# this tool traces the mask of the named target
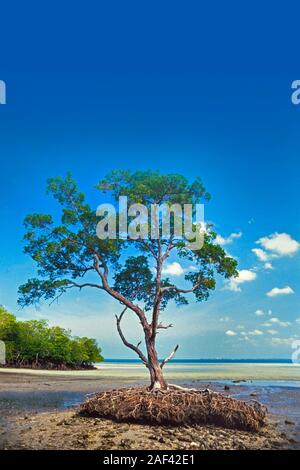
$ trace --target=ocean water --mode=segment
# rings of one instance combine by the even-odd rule
[[[261,383],[265,382],[269,385],[286,385],[291,384],[294,386],[300,386],[300,364],[295,364],[287,359],[258,359],[252,360],[248,359],[189,359],[185,360],[179,359],[174,359],[165,365],[164,370],[164,374],[169,382],[180,383],[184,382],[189,383],[200,380],[207,381],[221,381],[240,382],[242,385],[244,381],[249,382],[257,381]],[[22,369],[3,369],[1,373],[9,373],[44,376],[67,376],[75,378],[85,378],[98,379],[108,383],[111,381],[118,381],[118,383],[141,382],[149,380],[149,372],[139,360],[131,359],[107,359],[106,361],[96,364],[96,369],[92,370],[70,371],[49,371]]]
[[[224,383],[238,381],[241,385],[245,382],[253,381],[261,385],[265,384],[275,386],[300,386],[300,365],[292,363],[290,359],[174,359],[165,365],[164,372],[168,380],[172,379],[181,381],[185,380],[190,382],[194,380],[223,381]],[[97,367],[104,376],[142,379],[147,378],[148,372],[138,359],[106,359],[105,362],[97,364]]]
[[[235,358],[227,359],[218,358],[206,359],[179,359],[174,358],[170,362],[174,364],[185,364],[218,363],[236,363],[240,364],[254,363],[261,364],[259,363],[270,364],[279,363],[288,364],[292,363],[291,359],[285,358],[265,359],[261,358],[255,359],[233,359]],[[116,363],[120,364],[125,363],[134,363],[139,364],[141,360],[137,359],[128,359],[110,358],[105,359],[105,363],[109,363],[113,364]],[[101,362],[97,364],[102,364]]]

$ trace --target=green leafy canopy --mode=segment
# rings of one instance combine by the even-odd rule
[[[139,315],[141,310],[164,309],[171,300],[180,305],[188,303],[187,294],[192,294],[197,301],[206,300],[216,284],[216,274],[228,278],[237,275],[236,261],[225,253],[222,247],[215,243],[216,234],[211,226],[206,232],[203,247],[197,251],[188,250],[181,241],[170,235],[170,239],[146,240],[100,240],[96,235],[96,226],[99,219],[95,211],[85,201],[84,193],[80,192],[73,177],[69,174],[64,178],[50,178],[47,183],[47,192],[55,198],[61,207],[61,218],[59,224],[55,224],[51,216],[46,214],[29,214],[25,220],[25,251],[37,263],[38,277],[29,280],[19,288],[19,305],[26,306],[44,299],[52,301],[65,293],[68,289],[89,287],[103,290]],[[138,171],[134,172],[114,170],[98,183],[97,187],[102,195],[108,193],[117,205],[119,196],[128,196],[128,204],[141,203],[150,209],[151,204],[194,204],[207,201],[211,198],[199,177],[191,183],[182,175],[174,174],[163,174],[153,171]],[[193,269],[185,274],[185,280],[179,286],[163,275],[163,267],[172,253],[192,263]],[[135,302],[142,302],[142,307],[138,306]]]

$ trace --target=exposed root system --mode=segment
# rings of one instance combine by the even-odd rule
[[[206,390],[183,390],[172,388],[166,391],[150,391],[145,388],[125,388],[102,392],[93,396],[80,406],[80,414],[86,416],[99,417],[122,421],[153,424],[174,425],[197,424],[212,424],[229,428],[250,431],[257,431],[265,424],[266,408],[256,401],[245,402]]]

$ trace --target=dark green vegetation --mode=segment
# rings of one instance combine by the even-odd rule
[[[165,389],[169,387],[162,374],[163,367],[174,355],[179,346],[165,359],[159,363],[156,345],[158,331],[173,327],[160,322],[160,314],[171,301],[180,306],[188,303],[187,295],[192,294],[197,302],[207,300],[211,292],[215,287],[217,278],[222,276],[228,278],[238,275],[236,268],[237,263],[216,242],[216,233],[211,226],[206,228],[203,247],[192,250],[176,235],[173,221],[169,236],[155,239],[147,239],[142,237],[121,239],[99,239],[96,234],[96,227],[100,220],[100,216],[96,217],[96,210],[86,203],[84,194],[79,189],[70,174],[64,179],[59,177],[48,179],[48,192],[57,200],[62,210],[60,221],[56,222],[50,214],[29,214],[25,220],[25,250],[36,263],[38,270],[38,277],[29,280],[19,288],[19,305],[24,306],[36,303],[43,299],[57,299],[72,289],[92,289],[107,293],[117,301],[116,307],[122,309],[122,313],[116,317],[118,331],[124,344],[136,353],[150,373],[151,389]],[[209,200],[210,196],[198,177],[192,184],[183,175],[171,174],[164,175],[151,171],[134,173],[116,170],[112,172],[98,184],[97,188],[103,196],[107,192],[117,205],[120,196],[127,196],[129,205],[136,203],[144,204],[150,213],[151,205],[165,204],[170,212],[174,203],[195,205]],[[142,341],[135,345],[126,339],[121,328],[121,321],[126,310],[131,314],[135,315],[142,328],[145,345],[144,351],[141,346]],[[179,284],[174,285],[174,279],[164,276],[164,269],[172,254],[193,268],[183,276]],[[106,197],[98,202],[108,202]],[[136,218],[129,216],[129,221]]]
[[[86,368],[91,367],[93,363],[102,361],[101,350],[97,345],[94,339],[83,337],[72,337],[69,331],[57,326],[49,327],[46,320],[17,321],[15,316],[6,311],[3,307],[0,306],[0,340],[4,341],[6,346],[6,362],[7,366],[62,369],[71,368]]]

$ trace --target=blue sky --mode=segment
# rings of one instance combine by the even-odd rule
[[[17,310],[17,287],[35,274],[33,263],[22,253],[23,217],[30,212],[57,212],[56,206],[45,194],[45,181],[49,176],[63,175],[70,170],[94,207],[102,201],[93,186],[111,169],[158,169],[163,172],[177,172],[191,178],[199,174],[212,195],[212,201],[205,207],[206,219],[215,223],[229,253],[238,258],[241,273],[240,282],[227,285],[222,280],[208,302],[178,309],[171,306],[163,316],[174,324],[174,328],[160,334],[159,347],[162,355],[169,352],[176,343],[180,343],[179,357],[291,357],[291,341],[300,335],[300,277],[299,154],[300,106],[293,105],[290,98],[292,81],[300,78],[297,44],[298,34],[296,7],[283,8],[251,4],[251,10],[233,3],[199,8],[198,3],[156,2],[146,6],[138,2],[113,2],[108,6],[99,6],[99,2],[87,2],[83,5],[29,2],[23,5],[11,3],[1,8],[1,32],[0,78],[7,84],[7,105],[0,106],[1,214],[0,247],[0,302],[20,318],[48,318],[50,322],[69,327],[77,334],[86,334],[98,338],[106,357],[132,357],[121,343],[115,331],[114,316],[119,305],[104,295],[87,292],[70,294],[57,305]],[[135,319],[128,318],[127,330],[136,338],[140,336]]]

